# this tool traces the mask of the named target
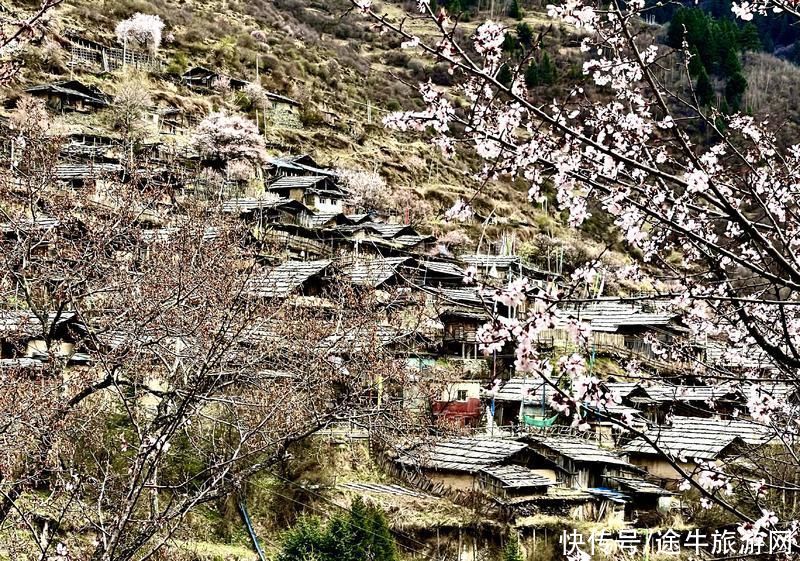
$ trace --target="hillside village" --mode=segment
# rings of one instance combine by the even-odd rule
[[[334,484],[309,488],[336,497],[359,495],[385,507],[391,526],[411,509],[423,514],[453,509],[456,522],[419,531],[395,526],[405,555],[464,561],[490,558],[510,527],[527,541],[528,559],[536,559],[536,536],[551,529],[547,548],[557,548],[560,529],[576,526],[647,531],[679,519],[686,529],[700,524],[697,492],[681,486],[685,476],[718,464],[760,479],[758,457],[769,458],[778,435],[770,426],[746,421],[751,390],[746,382],[722,378],[712,386],[705,375],[717,368],[767,379],[775,367],[754,353],[748,363],[734,362],[712,338],[691,338],[682,313],[666,301],[644,301],[633,288],[620,288],[618,293],[587,288],[582,301],[558,308],[557,319],[531,343],[553,364],[569,358],[576,348],[575,325],[586,324],[592,369],[616,403],[580,410],[580,424],[559,411],[557,395],[564,382],[556,374],[550,381],[518,371],[510,344],[486,353],[480,334],[483,325],[525,316],[530,310],[503,297],[502,290],[512,285],[543,291],[561,291],[570,272],[547,256],[522,255],[502,235],[475,246],[446,243],[409,205],[374,209],[352,195],[340,163],[306,151],[267,150],[267,157],[239,167],[210,165],[211,158],[186,141],[206,116],[164,103],[141,108],[135,124],[145,133],[135,139],[103,125],[120,99],[93,84],[139,73],[170,82],[178,96],[189,99],[245,96],[252,81],[197,62],[176,77],[164,74],[169,61],[146,49],[101,43],[72,30],[59,38],[70,73],[23,85],[4,99],[2,156],[10,173],[19,151],[14,113],[31,100],[41,100],[56,124],[48,134],[59,147],[50,182],[71,198],[102,204],[104,190],[115,184],[134,189],[150,184],[171,195],[139,213],[137,260],[180,238],[181,213],[197,201],[214,208],[219,220],[244,232],[238,242],[253,255],[245,297],[291,310],[257,335],[278,340],[283,329],[302,330],[302,318],[334,318],[342,289],[354,297],[346,306],[375,322],[365,331],[333,326],[323,337],[328,354],[384,353],[403,368],[405,384],[381,383],[381,372],[374,372],[374,403],[392,402],[427,428],[378,447],[369,429],[349,420],[329,424],[313,439],[333,455],[352,448],[366,449],[371,472],[352,470]],[[56,361],[64,365],[63,376],[93,372],[99,357],[121,344],[114,334],[90,339],[92,317],[59,308],[43,315],[20,299],[4,301],[0,313],[0,371],[39,380]],[[22,207],[0,200],[2,243],[8,247],[37,240],[30,254],[42,258],[70,239],[83,221],[88,229],[91,218]],[[335,126],[351,130],[364,126],[360,119],[314,107],[322,122],[307,123],[304,103],[279,91],[264,90],[265,103],[255,111],[257,133]],[[295,377],[298,364],[273,360],[262,365],[276,380]],[[776,381],[766,386],[770,395],[800,406],[796,387]],[[270,538],[255,515],[242,549]],[[55,522],[45,511],[35,517],[44,535]],[[208,244],[223,238],[213,225],[201,233]],[[483,218],[470,217],[461,226],[480,232]],[[783,503],[797,505],[797,491],[787,491]],[[645,437],[622,429],[631,422]],[[256,552],[230,554],[257,560]]]

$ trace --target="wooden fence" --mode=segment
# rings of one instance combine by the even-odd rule
[[[649,343],[642,339],[629,337],[619,334],[599,332],[592,332],[588,347],[598,355],[608,355],[618,359],[633,360],[646,367],[656,371],[680,373],[684,373],[693,367],[693,363],[689,362],[663,360],[654,354]],[[542,347],[550,349],[561,349],[566,350],[577,347],[565,329],[550,329],[539,332],[537,343]]]
[[[307,253],[324,256],[329,256],[333,254],[332,248],[323,243],[298,236],[279,230],[266,229],[259,233],[261,241],[274,244],[297,251],[304,251]]]
[[[141,52],[109,47],[104,47],[86,44],[74,39],[71,46],[71,65],[79,63],[86,63],[99,66],[106,72],[112,71],[127,66],[147,71],[158,72],[162,71],[162,61],[152,53]]]

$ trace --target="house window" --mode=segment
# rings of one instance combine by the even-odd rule
[[[468,393],[467,390],[457,390],[457,401],[466,401]]]

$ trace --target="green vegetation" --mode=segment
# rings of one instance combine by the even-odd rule
[[[285,534],[277,561],[360,561],[364,560],[381,561],[398,561],[397,547],[389,529],[387,521],[382,511],[376,508],[366,506],[360,498],[356,498],[348,512],[333,517],[326,523],[315,517],[307,517],[302,519],[290,530]]]
[[[523,554],[520,545],[518,536],[512,533],[503,551],[502,561],[524,561]]]
[[[557,72],[555,66],[546,52],[545,52],[538,63],[535,60],[530,63],[525,72],[525,82],[528,87],[534,87],[544,85],[550,85],[554,84],[557,78]]]
[[[519,0],[513,0],[507,12],[508,16],[517,20],[521,20],[523,17],[523,13],[518,1]]]
[[[698,78],[698,89],[702,87],[702,92],[697,90],[697,96],[702,105],[709,105],[714,98],[708,90],[713,88],[708,75],[714,75],[726,81],[725,92],[725,100],[728,107],[733,110],[738,110],[741,104],[742,95],[747,87],[747,82],[742,73],[741,53],[760,50],[761,46],[757,30],[753,24],[746,24],[740,27],[730,19],[717,19],[698,8],[680,8],[675,13],[670,22],[667,35],[667,43],[675,49],[682,48],[684,40],[690,49],[689,71],[692,76]]]

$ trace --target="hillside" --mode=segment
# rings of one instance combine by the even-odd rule
[[[192,66],[204,66],[244,79],[254,80],[258,61],[260,81],[268,89],[303,102],[303,129],[266,129],[265,134],[273,153],[308,153],[331,166],[378,170],[394,189],[410,191],[421,202],[425,220],[436,226],[436,218],[460,196],[470,199],[478,185],[471,177],[475,167],[468,156],[447,161],[421,137],[392,135],[383,129],[380,120],[390,111],[414,108],[419,102],[412,87],[442,72],[413,53],[398,50],[399,41],[378,34],[353,15],[342,17],[348,3],[279,2],[213,2],[193,0],[186,2],[104,2],[99,10],[96,2],[79,0],[63,6],[55,13],[47,40],[27,52],[25,69],[14,89],[73,76],[112,95],[123,79],[121,72],[101,73],[80,64],[72,67],[68,36],[72,34],[110,46],[117,46],[113,31],[117,22],[135,12],[159,14],[167,24],[168,39],[159,53],[164,62],[164,74],[150,74],[147,85],[155,105],[178,108],[196,117],[223,106],[237,111],[241,105],[234,96],[196,95],[177,85],[180,74]],[[526,201],[526,188],[500,182],[477,196],[473,204],[480,215],[527,223],[535,222],[538,213]],[[533,12],[525,19],[538,28],[548,24],[540,14]],[[399,9],[387,3],[387,12],[399,15]],[[465,23],[465,34],[475,24]]]
[[[697,272],[685,264],[679,243],[648,264],[595,198],[587,222],[571,228],[552,179],[545,181],[540,202],[528,200],[529,181],[504,175],[481,184],[475,145],[458,144],[453,158],[444,158],[427,133],[390,131],[381,122],[390,112],[423,108],[415,86],[429,80],[465,114],[470,110],[456,74],[352,13],[346,0],[68,0],[49,14],[45,32],[24,48],[20,72],[0,90],[2,139],[0,274],[0,408],[12,429],[0,431],[0,560],[22,559],[37,547],[45,561],[219,560],[348,561],[559,559],[561,533],[630,530],[648,541],[658,532],[732,527],[736,518],[725,508],[708,509],[701,486],[687,492],[681,481],[728,462],[741,478],[727,500],[750,515],[761,516],[758,466],[785,466],[787,457],[773,447],[776,427],[751,418],[753,396],[777,369],[747,346],[739,363],[719,341],[750,345],[744,332],[708,329],[671,289]],[[544,109],[575,87],[587,107],[613,100],[613,89],[594,85],[582,72],[581,31],[548,19],[543,1],[450,0],[465,11],[458,33],[466,40],[488,16],[505,26],[502,73],[519,64],[530,101]],[[705,107],[725,113],[733,107],[775,122],[780,142],[792,140],[800,124],[800,72],[793,62],[731,40],[723,54],[708,46],[707,36],[699,37],[706,63],[690,78],[707,80]],[[688,92],[668,25],[636,19],[637,42],[659,45],[659,80],[680,95]],[[135,14],[158,16],[165,25],[158,48],[118,40],[115,26]],[[698,151],[712,144],[708,124],[692,118],[685,127]],[[798,490],[776,487],[783,521],[798,509]],[[398,23],[416,2],[386,1],[376,8]],[[0,2],[2,12],[21,17],[39,5],[36,0]],[[800,392],[774,378],[770,392],[800,407]],[[410,17],[403,25],[419,37],[435,37],[433,22]],[[571,410],[558,397],[578,389],[599,393]],[[354,201],[354,169],[380,190]],[[444,213],[461,199],[475,210],[462,220],[447,220]],[[704,20],[707,30],[740,38],[733,24]],[[732,75],[747,80],[747,89],[731,91]],[[650,446],[663,436],[666,452]]]

